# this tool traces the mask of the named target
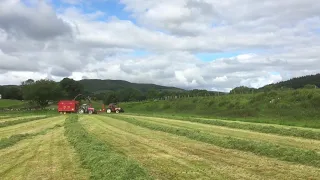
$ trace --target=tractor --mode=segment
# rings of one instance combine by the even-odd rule
[[[82,94],[78,94],[73,100],[63,100],[59,101],[58,106],[58,112],[60,112],[62,114],[71,113],[88,114],[95,114],[103,112],[105,112],[104,104],[102,107],[102,110],[97,111],[96,109],[92,107],[90,97],[85,97],[85,99],[87,99],[89,103],[90,104],[82,104],[81,106],[79,101],[75,101],[78,96],[82,96]]]
[[[108,113],[113,113],[111,112],[115,113],[119,113],[124,112],[123,108],[119,107],[118,108],[116,103],[110,103],[107,108],[106,111]]]
[[[79,107],[78,112],[80,114],[97,114],[97,112],[94,108],[89,105],[85,104],[83,104]]]

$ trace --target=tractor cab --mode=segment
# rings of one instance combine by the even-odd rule
[[[107,108],[106,112],[109,113],[115,112],[116,113],[124,112],[124,110],[120,107],[118,107],[116,103],[110,103]]]
[[[90,107],[92,106],[87,104],[83,104],[79,107],[78,112],[80,114],[92,114],[96,113],[95,109],[92,107]]]

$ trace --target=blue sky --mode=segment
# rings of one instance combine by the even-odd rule
[[[65,3],[61,0],[55,0],[53,2],[56,8],[62,8],[75,7],[82,10],[82,12],[87,13],[92,13],[98,11],[104,12],[107,16],[115,16],[118,18],[122,20],[129,20],[133,22],[135,22],[135,20],[134,19],[130,17],[130,13],[124,10],[125,6],[122,4],[117,0],[97,1],[92,2],[88,1],[86,2],[88,3],[71,4]],[[104,19],[99,19],[102,20]]]
[[[243,54],[243,52],[226,52],[222,53],[197,53],[195,54],[197,58],[198,58],[204,61],[211,61],[217,59],[223,58],[227,58],[234,57],[238,55]]]

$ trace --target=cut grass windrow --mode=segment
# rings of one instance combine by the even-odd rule
[[[166,117],[166,118],[174,120],[180,120],[199,123],[226,127],[238,129],[248,130],[258,132],[288,136],[299,137],[311,139],[320,140],[320,131],[315,131],[297,128],[293,127],[287,128],[276,127],[271,125],[265,125],[234,122],[229,122],[213,119],[205,119],[186,117]]]
[[[20,134],[13,135],[7,138],[4,138],[0,139],[0,149],[2,149],[6,148],[10,146],[12,146],[22,140],[33,137],[39,135],[45,135],[48,131],[62,126],[58,124],[53,127],[49,128],[46,129],[36,133],[32,133]]]
[[[78,121],[78,115],[71,115],[66,119],[65,124],[65,134],[69,141],[74,147],[79,155],[83,165],[91,171],[91,179],[142,179],[146,180],[148,179],[152,179],[144,169],[137,163],[126,158],[115,152],[106,144],[87,132]]]
[[[0,115],[0,120],[14,117],[15,116],[4,115]]]
[[[154,124],[149,122],[144,121],[140,121],[134,118],[128,118],[117,116],[113,116],[113,118],[125,121],[136,125],[154,130],[165,132],[181,136],[184,136],[196,140],[208,143],[225,148],[234,149],[251,152],[255,154],[275,158],[281,160],[298,163],[311,166],[320,167],[320,154],[314,151],[290,147],[284,147],[279,145],[263,142],[253,141],[231,137],[224,137],[212,135],[213,134],[204,133],[198,130],[193,130],[181,128],[163,126],[158,124]]]
[[[7,119],[16,118],[22,117],[22,115],[13,115],[15,116],[12,115],[10,116],[4,116],[0,117],[0,122],[3,122],[7,120]]]
[[[6,121],[2,123],[0,123],[0,128],[14,125],[18,124],[23,123],[29,122],[37,120],[49,118],[54,116],[53,115],[49,115],[44,117],[41,116],[39,117],[26,118],[10,121]]]
[[[32,137],[19,142],[13,146],[0,150],[0,157],[1,161],[0,166],[0,174],[1,180],[9,180],[18,179],[22,180],[33,179],[42,179],[51,180],[55,179],[60,180],[85,180],[89,179],[89,171],[80,167],[81,163],[74,150],[70,145],[63,133],[65,131],[63,126],[49,131],[46,134]],[[66,118],[60,117],[64,122]]]

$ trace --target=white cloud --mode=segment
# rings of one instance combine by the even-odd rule
[[[122,20],[110,15],[105,22],[99,18],[105,18],[108,13],[101,9],[88,13],[71,6],[75,4],[88,5],[92,8],[95,2],[104,0],[89,1],[75,0],[63,0],[69,4],[68,8],[61,8],[57,11],[49,4],[44,1],[34,1],[28,6],[18,0],[5,0],[0,2],[0,73],[10,78],[0,78],[0,84],[16,84],[28,78],[38,79],[48,77],[57,80],[67,76],[79,79],[83,78],[120,79],[136,82],[150,83],[187,88],[202,88],[227,91],[239,85],[257,87],[289,78],[318,72],[320,68],[320,14],[320,4],[315,0],[299,0],[285,1],[266,0],[258,1],[250,0],[245,2],[238,0],[219,1],[215,0],[164,0],[160,1],[150,0],[119,0],[125,5],[125,9],[136,19],[137,23],[126,20]],[[241,52],[233,57],[222,58],[210,61],[202,61],[194,55],[198,52],[236,52]],[[132,55],[137,49],[150,53],[142,57]],[[27,71],[28,77],[22,74]],[[276,75],[270,72],[278,72]]]
[[[28,7],[22,4],[18,1],[5,0],[0,3],[0,28],[6,31],[9,36],[17,40],[27,38],[32,38],[38,40],[54,38],[60,36],[67,35],[71,30],[69,26],[62,20],[57,18],[56,14],[50,6],[43,1],[39,1],[36,5],[32,7]]]

